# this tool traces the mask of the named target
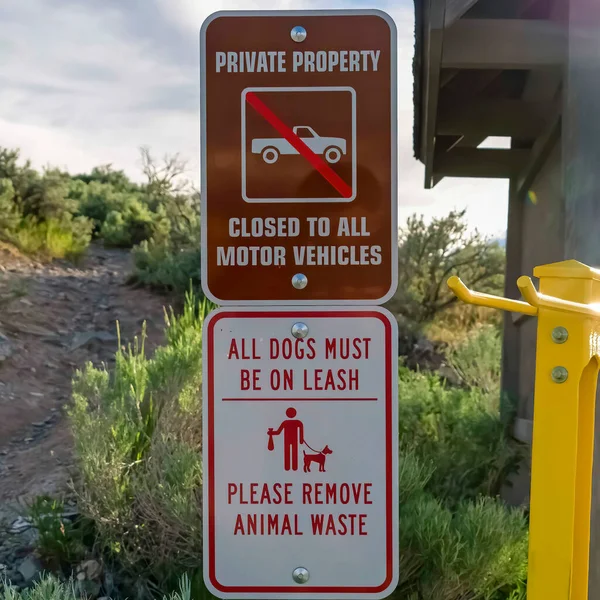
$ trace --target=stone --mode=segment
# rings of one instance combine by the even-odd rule
[[[10,340],[6,336],[0,332],[0,363],[10,358],[14,353],[14,347]]]
[[[43,569],[43,567],[38,558],[33,555],[29,555],[19,566],[17,570],[22,576],[25,583],[29,584],[35,581],[40,575]]]
[[[9,532],[13,534],[19,534],[24,532],[31,528],[32,524],[30,520],[21,516],[19,516],[11,525]]]
[[[85,332],[77,332],[74,334],[69,350],[73,351],[81,347],[86,345],[92,341],[107,342],[112,342],[117,341],[117,337],[115,335],[105,331],[89,331]]]
[[[92,581],[97,580],[101,577],[102,573],[102,565],[97,561],[93,559],[89,559],[79,564],[77,578],[81,580],[79,575],[83,574],[83,579],[92,580]]]
[[[38,428],[42,428],[47,424],[44,422],[34,422],[32,423],[33,427]]]

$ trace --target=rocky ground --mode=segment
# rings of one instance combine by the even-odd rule
[[[78,267],[63,261],[43,264],[22,256],[9,247],[0,246],[0,576],[7,575],[16,583],[24,584],[33,570],[31,548],[33,531],[22,521],[32,500],[41,494],[68,495],[73,466],[72,445],[64,411],[70,400],[71,379],[75,371],[87,362],[112,364],[117,347],[116,320],[120,326],[122,344],[126,344],[140,333],[145,321],[148,335],[146,346],[150,351],[163,341],[163,307],[170,300],[144,289],[137,289],[126,283],[131,270],[129,253],[124,250],[109,250],[93,245],[85,260]]]

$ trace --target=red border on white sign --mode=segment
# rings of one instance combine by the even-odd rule
[[[398,505],[395,501],[394,474],[396,463],[394,452],[396,448],[394,437],[394,406],[395,396],[394,392],[393,351],[395,346],[393,334],[394,328],[384,312],[377,310],[323,310],[307,311],[301,308],[297,310],[287,309],[279,311],[259,310],[222,310],[210,318],[206,328],[206,368],[204,373],[207,396],[206,412],[203,416],[207,421],[206,433],[207,437],[203,446],[207,454],[208,478],[207,510],[208,520],[204,534],[208,536],[208,555],[203,558],[208,561],[207,575],[210,583],[216,590],[228,595],[241,594],[279,594],[305,596],[331,594],[340,594],[344,596],[354,595],[363,597],[374,596],[381,596],[382,592],[392,593],[391,585],[394,580],[396,555],[396,529]],[[215,490],[214,411],[215,400],[214,387],[214,329],[218,322],[224,319],[254,319],[256,318],[268,319],[283,318],[292,319],[311,318],[375,318],[383,323],[385,332],[385,366],[386,474],[386,578],[380,585],[363,587],[349,586],[224,586],[217,580],[215,558],[216,531]]]

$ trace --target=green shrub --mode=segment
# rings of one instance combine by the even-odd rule
[[[67,258],[76,260],[84,253],[91,239],[92,224],[83,217],[66,217],[61,221],[53,219],[40,221],[30,216],[23,219],[11,238],[21,251],[27,254],[38,255],[48,259],[57,258]]]
[[[153,241],[143,242],[133,250],[133,255],[135,268],[134,279],[146,285],[159,289],[167,290],[171,289],[181,292],[190,287],[190,281],[194,288],[198,289],[200,285],[200,247],[177,250],[171,250],[168,243],[160,243]]]
[[[526,518],[521,510],[508,509],[498,501],[490,498],[482,498],[476,501],[460,501],[452,511],[426,490],[435,472],[433,465],[427,465],[411,451],[401,453],[399,464],[400,522],[400,581],[394,597],[400,599],[412,597],[416,600],[509,599],[525,598],[517,594],[523,589],[526,576],[528,543]]]
[[[85,553],[84,539],[85,529],[79,522],[79,528],[70,520],[63,517],[64,511],[63,503],[48,496],[40,496],[35,499],[29,510],[32,524],[38,533],[36,544],[40,556],[57,570],[69,566],[82,559]]]
[[[0,179],[0,238],[9,239],[16,229],[22,217],[15,201],[15,192],[11,179]]]
[[[73,388],[74,403],[70,414],[75,440],[75,450],[80,469],[79,506],[96,524],[100,543],[127,571],[158,585],[165,585],[184,572],[197,570],[201,560],[202,542],[199,497],[201,486],[201,405],[200,400],[202,347],[201,332],[202,323],[210,307],[207,303],[198,304],[190,292],[183,315],[177,316],[171,311],[166,317],[168,344],[157,350],[152,358],[146,357],[143,341],[126,350],[117,351],[114,375],[89,364],[75,376]]]
[[[452,347],[448,353],[448,359],[450,363],[466,385],[471,388],[477,388],[491,394],[500,395],[502,340],[500,330],[488,324],[477,328],[461,343]]]
[[[136,200],[128,204],[125,210],[120,212],[115,210],[109,212],[100,230],[100,234],[107,246],[124,247],[130,247],[150,238],[154,229],[154,220],[155,216],[142,204]]]
[[[435,465],[436,469],[429,482],[428,489],[437,497],[451,503],[466,498],[474,499],[480,495],[496,496],[507,476],[516,470],[520,459],[520,450],[505,435],[507,424],[501,417],[498,398],[475,389],[467,390],[445,387],[438,377],[414,372],[401,368],[399,380],[399,417],[400,441],[402,448],[412,450],[426,463]]]

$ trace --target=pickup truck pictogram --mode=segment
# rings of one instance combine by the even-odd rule
[[[328,137],[320,137],[311,127],[305,126],[294,126],[293,131],[315,154],[323,155],[328,163],[333,164],[337,163],[346,152],[346,140],[342,138]],[[294,155],[300,153],[284,138],[256,138],[252,140],[252,154],[261,154],[264,161],[268,164],[272,164],[278,161],[280,155]]]

